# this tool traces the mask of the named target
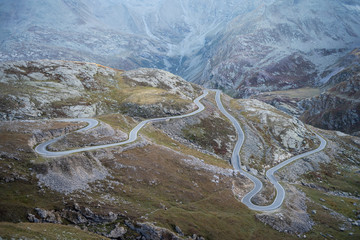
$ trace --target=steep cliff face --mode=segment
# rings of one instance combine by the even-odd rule
[[[251,98],[260,100],[266,102],[287,113],[300,118],[303,122],[325,129],[329,129],[342,131],[348,133],[357,135],[359,130],[358,126],[359,120],[359,86],[360,58],[359,49],[355,48],[343,57],[327,68],[320,74],[321,78],[319,82],[320,86],[311,88],[307,87],[303,88],[278,91],[265,92],[252,96]]]
[[[332,67],[332,69],[340,69],[340,71],[330,78],[324,84],[324,88],[326,91],[319,96],[312,98],[303,100],[298,103],[303,112],[300,118],[304,121],[315,126],[326,129],[338,130],[348,133],[359,134],[360,128],[360,80],[359,49],[355,49],[347,56]]]
[[[301,115],[301,119],[306,122],[314,126],[325,129],[330,129],[337,130],[348,133],[359,134],[357,133],[360,129],[359,127],[360,117],[360,102],[357,100],[353,100],[336,96],[336,95],[325,93],[321,95],[321,96],[307,100],[302,101],[300,104],[304,109],[308,109]]]
[[[248,14],[240,16],[229,23],[226,29],[210,48],[210,56],[202,76],[196,81],[206,86],[224,88],[234,95],[246,97],[260,92],[304,87],[318,85],[321,78],[320,74],[340,57],[344,55],[359,44],[360,28],[356,19],[359,19],[360,13],[357,3],[353,1],[316,1],[303,0],[299,1],[275,1],[271,4],[262,6]]]

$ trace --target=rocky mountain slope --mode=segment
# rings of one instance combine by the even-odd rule
[[[360,53],[359,49],[355,49],[350,54],[334,65],[331,70],[334,72],[333,68],[339,71],[335,74],[326,82],[324,88],[327,90],[319,96],[301,101],[299,104],[303,112],[301,116],[301,119],[315,126],[326,129],[331,129],[359,135],[360,127]]]
[[[0,236],[6,239],[13,237],[30,238],[38,233],[41,222],[42,236],[49,238],[76,236],[80,238],[146,239],[296,239],[300,236],[315,239],[332,236],[338,239],[357,239],[360,235],[358,217],[360,213],[359,182],[360,143],[358,138],[336,132],[326,131],[319,132],[328,140],[328,147],[323,151],[296,162],[283,170],[278,175],[287,192],[284,205],[276,211],[268,213],[254,213],[239,201],[252,187],[252,182],[232,170],[229,161],[236,138],[234,128],[216,106],[213,93],[208,94],[202,101],[205,107],[201,113],[185,118],[150,124],[140,131],[140,139],[127,145],[50,158],[46,158],[35,153],[34,148],[37,144],[65,133],[70,133],[51,147],[54,151],[122,141],[141,119],[193,111],[192,100],[201,93],[200,88],[164,71],[152,69],[142,69],[125,72],[95,64],[48,60],[42,61],[5,63],[1,65],[1,113],[3,117],[0,126]],[[245,133],[245,142],[241,152],[242,165],[262,180],[266,188],[254,200],[259,204],[268,204],[276,194],[264,175],[265,170],[289,157],[315,148],[318,144],[309,126],[269,105],[256,100],[239,100],[223,95],[223,103],[242,125]],[[74,134],[75,129],[83,127],[82,123],[54,121],[56,117],[75,117],[80,116],[94,117],[102,122],[94,129]],[[83,111],[89,105],[94,105],[94,111]]]
[[[194,108],[192,99],[200,93],[200,88],[176,76],[164,71],[151,69],[141,69],[134,71],[125,72],[91,63],[41,60],[30,62],[24,62],[0,63],[0,84],[2,89],[1,102],[1,118],[5,120],[50,118],[59,117],[91,117],[112,112],[131,112],[132,115],[140,117],[174,115],[186,112]]]
[[[264,5],[249,13],[234,19],[228,25],[226,29],[210,49],[210,56],[202,76],[197,82],[207,86],[223,88],[238,96],[249,96],[260,92],[298,88],[318,85],[321,79],[320,75],[326,68],[355,47],[359,46],[360,37],[359,22],[360,14],[358,1],[327,1],[323,0],[314,2],[310,0],[288,1],[280,0],[268,5]]]
[[[359,112],[359,77],[360,67],[359,49],[356,48],[332,65],[325,69],[321,76],[321,86],[314,88],[305,88],[289,90],[266,92],[251,97],[268,103],[279,109],[299,118],[306,123],[325,129],[337,130],[351,134],[357,135],[359,130],[358,125],[360,117]]]
[[[359,6],[358,1],[348,0],[323,0],[314,2],[310,0],[255,0],[227,1],[203,0],[195,2],[189,0],[123,1],[106,0],[84,1],[65,0],[47,1],[21,0],[19,1],[1,1],[0,6],[0,61],[51,59],[62,59],[94,62],[126,70],[142,67],[154,67],[166,70],[207,87],[222,88],[234,96],[248,96],[265,91],[291,89],[309,86],[318,86],[322,79],[322,72],[352,49],[360,45]]]
[[[127,70],[140,67],[155,67],[168,70],[174,73],[186,72],[184,68],[191,65],[193,53],[203,48],[222,29],[224,25],[234,17],[250,11],[267,0],[242,0],[240,5],[236,0],[219,1],[213,0],[203,0],[194,2],[189,0],[158,0],[152,1],[130,0],[108,0],[104,1],[64,0],[46,1],[23,0],[19,1],[1,1],[0,6],[0,17],[2,23],[0,27],[0,61],[51,59],[61,59],[87,61],[100,63],[105,65]],[[191,66],[196,70],[198,66]]]

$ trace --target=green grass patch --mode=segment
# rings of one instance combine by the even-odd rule
[[[166,210],[157,211],[149,217],[158,223],[162,226],[173,230],[175,226],[179,226],[186,235],[191,235],[195,234],[206,237],[204,239],[290,239],[294,239],[294,236],[278,232],[256,220],[253,212],[239,202],[230,194],[226,190],[216,192],[207,197],[195,202],[191,202],[187,204],[182,204]]]
[[[129,133],[138,123],[137,121],[136,121],[132,118],[128,116],[120,114],[109,114],[107,115],[103,115],[96,117],[100,120],[110,125],[114,128],[119,130],[124,131]]]
[[[230,164],[229,164],[223,160],[207,154],[198,151],[194,149],[180,143],[172,139],[167,135],[159,130],[157,130],[152,127],[145,127],[145,129],[141,130],[141,133],[146,134],[144,135],[155,141],[155,143],[168,147],[176,151],[178,151],[184,154],[193,156],[198,158],[204,160],[205,163],[217,166],[224,168],[231,168]]]
[[[340,213],[349,218],[355,219],[357,218],[356,211],[360,211],[360,201],[355,199],[337,196],[327,194],[318,190],[309,188],[304,186],[297,186],[304,192],[305,192],[308,197],[316,203],[322,205],[323,205],[335,211]],[[326,201],[322,201],[319,199],[322,199]]]
[[[341,231],[340,229],[343,225],[343,221],[332,215],[330,211],[323,208],[322,205],[323,205],[343,215],[348,218],[356,219],[355,215],[360,209],[359,207],[360,201],[348,198],[328,195],[323,192],[303,186],[298,186],[312,201],[307,202],[308,212],[315,223],[314,227],[310,232],[306,234],[309,239],[324,239],[324,237],[331,239],[359,239],[360,235],[360,231],[359,227],[353,226],[351,230]],[[317,213],[311,213],[314,209]],[[348,235],[351,231],[354,235]],[[354,205],[355,202],[357,206]],[[326,201],[319,200],[321,199]]]
[[[14,182],[2,183],[0,185],[0,221],[10,221],[14,222],[23,221],[27,221],[27,213],[33,212],[34,207],[40,207],[46,209],[57,209],[61,208],[62,204],[62,195],[58,193],[51,191],[39,191],[36,180],[28,176],[28,181],[20,180],[15,180]]]
[[[185,138],[190,141],[196,143],[205,149],[212,151],[216,154],[220,155],[224,155],[229,152],[232,152],[232,149],[227,149],[226,143],[230,142],[229,135],[235,135],[234,130],[228,122],[220,118],[207,118],[201,119],[201,123],[193,125],[189,125],[182,129],[182,132]],[[220,146],[215,140],[220,140],[221,144]]]
[[[332,191],[341,191],[350,193],[356,196],[358,196],[360,192],[360,175],[357,171],[360,169],[356,168],[352,168],[345,165],[340,165],[336,163],[333,162],[329,163],[320,163],[320,170],[315,172],[313,171],[305,174],[304,177],[310,181],[314,182],[318,185]]]
[[[321,91],[319,88],[314,88],[307,87],[303,88],[294,89],[279,91],[265,92],[261,93],[261,97],[267,99],[265,100],[270,100],[274,98],[283,97],[285,97],[291,99],[302,99],[314,97],[320,95]]]
[[[22,223],[16,223],[0,222],[0,234],[2,238],[7,239],[50,239],[48,240],[55,239],[53,240],[62,239],[109,239],[102,236],[93,233],[87,232],[77,228],[70,226],[55,224],[50,224]]]

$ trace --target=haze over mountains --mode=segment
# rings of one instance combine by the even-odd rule
[[[325,69],[354,48],[360,46],[360,1],[342,0],[321,0],[317,1],[305,0],[260,0],[192,1],[188,0],[122,1],[109,0],[105,1],[94,0],[90,1],[59,0],[49,1],[20,0],[18,1],[1,1],[0,6],[0,61],[47,59],[62,59],[94,62],[126,70],[141,67],[153,67],[163,69],[205,86],[223,88],[238,96],[247,96],[262,91],[295,88],[320,84]]]
[[[0,0],[0,239],[94,239],[171,240],[296,239],[360,239],[360,0],[152,0]]]
[[[233,0],[219,1],[179,1],[171,0],[139,1],[116,1],[112,0],[104,1],[95,0],[91,1],[58,0],[54,1],[31,1],[4,1],[0,3],[1,13],[1,40],[2,60],[11,60],[45,58],[63,58],[98,62],[120,68],[128,69],[141,66],[162,68],[178,72],[183,71],[184,58],[189,57],[204,47],[205,43],[226,26],[226,23],[235,17],[243,14],[257,7],[263,1],[242,1],[242,5]]]

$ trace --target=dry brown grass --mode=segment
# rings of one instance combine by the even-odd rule
[[[174,226],[179,226],[186,235],[196,234],[211,239],[292,239],[292,236],[279,233],[255,220],[253,212],[236,200],[232,192],[232,178],[220,176],[220,183],[211,182],[214,174],[201,169],[194,169],[181,161],[186,156],[155,145],[149,145],[143,148],[136,148],[116,155],[116,161],[122,164],[124,168],[118,169],[114,168],[114,162],[108,161],[104,164],[113,170],[114,179],[123,184],[114,190],[120,198],[128,203],[121,206],[121,209],[126,210],[130,216],[141,219],[141,215],[145,221],[155,222],[160,226],[174,230]]]
[[[81,230],[72,226],[68,226],[56,224],[47,224],[25,223],[16,223],[0,222],[0,230],[1,236],[5,239],[47,239],[51,240],[64,239],[109,239],[102,236],[92,233]]]
[[[308,211],[315,223],[314,229],[307,234],[308,238],[313,239],[325,239],[320,233],[327,235],[330,239],[329,234],[334,237],[330,238],[337,239],[359,239],[360,235],[360,231],[359,227],[353,226],[351,230],[341,231],[340,227],[344,225],[344,221],[346,222],[349,217],[353,219],[356,218],[355,214],[360,211],[359,207],[360,201],[344,197],[332,196],[318,190],[312,189],[302,186],[298,186],[301,190],[305,192],[310,199],[307,203]],[[345,215],[345,219],[340,219],[329,210],[324,209],[322,206],[323,205],[337,212]],[[311,213],[312,210],[316,210],[316,214]],[[348,232],[352,232],[353,234],[351,237]],[[325,202],[319,200],[324,198]]]
[[[270,100],[277,97],[284,97],[290,99],[301,99],[314,97],[320,95],[321,91],[321,90],[317,88],[313,88],[308,87],[304,88],[294,89],[279,91],[265,92],[261,93],[261,98],[263,99]]]

